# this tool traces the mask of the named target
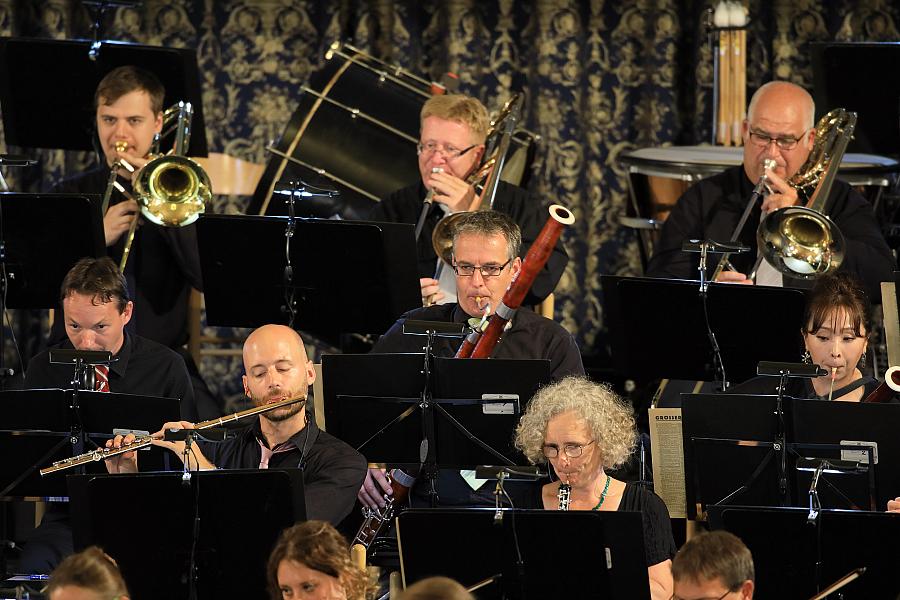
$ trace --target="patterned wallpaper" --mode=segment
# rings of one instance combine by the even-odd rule
[[[265,160],[264,146],[280,135],[297,102],[300,85],[322,63],[324,50],[333,40],[344,39],[378,57],[437,79],[447,70],[460,74],[461,90],[479,97],[494,110],[515,90],[526,91],[525,127],[542,136],[529,185],[547,202],[559,202],[574,210],[579,221],[563,236],[572,259],[557,291],[556,318],[576,336],[586,354],[603,353],[605,343],[600,274],[639,274],[640,265],[633,237],[617,224],[626,207],[627,187],[618,156],[636,147],[674,143],[697,143],[709,139],[712,68],[703,22],[711,0],[530,0],[320,1],[278,0],[145,0],[141,8],[112,10],[106,18],[107,38],[148,44],[196,48],[204,85],[204,105],[210,149],[258,162]],[[749,8],[753,20],[748,37],[748,83],[751,89],[773,77],[811,86],[812,73],[806,46],[814,40],[898,40],[899,7],[888,0],[751,0]],[[0,34],[61,38],[87,37],[90,22],[80,2],[63,0],[0,1]],[[42,150],[42,178],[46,181],[83,165],[90,157]],[[245,199],[217,198],[215,212],[239,212]],[[16,190],[33,188],[41,182],[14,176],[10,178]]]

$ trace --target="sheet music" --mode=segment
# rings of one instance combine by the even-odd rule
[[[672,518],[686,518],[686,501],[681,408],[650,408],[649,412],[650,432],[652,450],[651,453],[653,466],[654,490],[664,501]]]

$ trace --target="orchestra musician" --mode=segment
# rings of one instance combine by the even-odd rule
[[[188,300],[191,287],[203,290],[195,226],[165,227],[141,220],[125,268],[125,275],[135,306],[129,326],[130,331],[180,352],[189,368],[202,417],[209,418],[220,415],[221,410],[201,379],[190,355],[182,349],[188,338]],[[135,168],[133,172],[118,166],[119,182],[130,195],[132,183],[140,169],[147,164],[154,139],[163,126],[164,86],[154,74],[134,66],[122,66],[112,70],[101,80],[95,92],[96,130],[103,157],[102,163],[87,171],[63,180],[53,187],[52,192],[102,195],[106,190],[111,168],[120,158]],[[126,244],[127,233],[134,219],[141,219],[137,202],[114,188],[103,221],[107,253],[119,264]],[[64,339],[62,306],[50,332],[51,343]]]
[[[738,537],[724,530],[700,533],[686,542],[678,552],[672,563],[672,573],[674,584],[674,594],[671,600],[703,600],[717,598],[721,600],[752,600],[755,586],[755,578],[753,558],[748,548]]]
[[[456,227],[453,242],[453,268],[456,274],[457,302],[415,309],[403,315],[376,344],[371,352],[380,353],[422,352],[421,337],[403,334],[403,323],[408,319],[461,323],[493,313],[513,279],[520,271],[522,262],[519,256],[521,237],[518,227],[511,217],[496,211],[479,211],[468,214]],[[524,308],[517,312],[491,356],[498,358],[525,359],[543,358],[551,360],[551,378],[557,379],[570,375],[583,375],[584,371],[579,350],[572,335],[558,324]],[[478,480],[467,486],[460,481],[458,474],[442,473],[438,481],[443,490],[441,501],[445,503],[493,505],[493,497],[489,491],[481,493],[486,481]],[[384,506],[384,495],[394,493],[382,470],[370,469],[369,474],[359,492],[359,500],[365,506],[372,508]],[[439,337],[432,346],[435,356],[453,357],[462,341]]]
[[[113,559],[96,546],[91,546],[82,551],[67,557],[51,574],[47,586],[43,592],[49,600],[129,600],[129,594],[125,582],[117,565]]]
[[[432,245],[432,234],[437,224],[445,215],[469,210],[478,192],[467,179],[480,165],[485,151],[484,145],[490,126],[490,119],[486,107],[477,99],[460,94],[435,95],[423,104],[420,116],[421,129],[418,147],[418,163],[421,180],[389,195],[374,207],[369,216],[369,220],[417,224],[423,208],[423,199],[429,197],[432,201],[417,241],[417,251],[422,297],[437,303],[453,303],[456,298],[453,273],[448,269],[442,269],[440,281],[433,279],[439,260]],[[492,209],[509,215],[519,225],[523,241],[523,256],[535,239],[546,219],[546,214],[541,201],[520,188],[500,180]],[[553,291],[561,276],[568,261],[568,255],[559,241],[544,268],[536,279],[524,303],[532,305],[539,303]]]
[[[190,378],[182,358],[169,348],[126,330],[126,326],[133,315],[134,305],[129,295],[124,276],[109,257],[81,259],[67,274],[61,285],[60,296],[65,312],[65,328],[67,339],[55,346],[68,349],[109,351],[115,360],[108,368],[95,367],[95,390],[149,396],[181,399],[181,418],[195,420],[197,414]],[[39,527],[28,534],[21,561],[22,571],[32,573],[49,573],[51,569],[74,550],[67,506],[51,502]],[[26,389],[72,388],[72,365],[50,364],[48,350],[38,354],[29,362],[24,385]]]
[[[879,384],[872,376],[862,375],[871,327],[871,305],[864,289],[849,273],[839,272],[820,277],[808,295],[801,328],[801,333],[805,349],[802,360],[827,370],[828,374],[812,379],[791,378],[787,380],[785,394],[794,398],[823,399],[858,402],[867,397]],[[778,385],[777,378],[760,376],[731,388],[729,392],[749,394],[774,394]]]
[[[351,561],[348,543],[333,526],[326,522],[311,520],[295,525],[283,531],[269,557],[267,571],[271,600],[361,600],[373,598],[377,589],[375,583],[368,578],[366,572],[357,568]]]
[[[265,325],[251,332],[243,346],[244,375],[242,379],[246,396],[257,406],[291,398],[303,398],[301,402],[259,415],[235,437],[218,443],[198,441],[193,447],[188,462],[191,470],[266,468],[298,468],[302,470],[308,519],[321,519],[337,525],[352,509],[355,495],[365,475],[367,461],[348,445],[318,428],[313,418],[309,418],[305,405],[309,387],[315,379],[315,371],[299,334],[291,328],[281,325]],[[153,444],[169,449],[183,460],[185,442],[163,441],[163,432],[168,429],[194,429],[193,422],[165,423],[161,430],[153,434]],[[107,468],[112,473],[137,471],[137,452],[128,452],[108,459]],[[107,447],[118,448],[133,441],[135,437],[130,433],[127,437],[117,436],[107,442]]]
[[[814,125],[815,106],[811,96],[803,88],[788,82],[776,81],[762,85],[752,97],[742,126],[743,164],[696,183],[682,195],[664,224],[646,274],[651,277],[697,279],[698,254],[682,252],[682,243],[689,239],[730,240],[755,186],[764,175],[769,193],[752,211],[738,241],[752,251],[731,256],[735,271],[723,270],[717,280],[726,282],[752,284],[747,275],[756,261],[758,249],[756,231],[762,215],[781,208],[798,204],[798,193],[787,182],[802,167],[812,150],[816,131]],[[871,299],[880,299],[880,282],[891,280],[895,262],[870,206],[860,194],[844,182],[837,180],[832,187],[824,210],[842,232],[846,242],[845,259],[840,268],[849,272],[862,282]],[[780,286],[809,287],[803,280],[788,278],[763,261],[757,275],[756,284]],[[764,169],[765,160],[775,160],[775,169]],[[717,262],[710,261],[710,276]]]
[[[551,482],[532,486],[515,504],[517,508],[541,508],[549,510],[568,510],[633,511],[641,513],[643,520],[644,544],[651,596],[655,600],[669,600],[672,592],[671,560],[676,551],[668,510],[660,498],[642,486],[613,478],[606,472],[624,463],[634,449],[636,438],[636,427],[632,409],[606,385],[594,383],[584,377],[566,377],[560,381],[541,388],[530,402],[516,429],[515,444],[533,464],[550,462]]]

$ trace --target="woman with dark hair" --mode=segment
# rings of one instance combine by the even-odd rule
[[[268,574],[270,593],[273,600],[354,600],[373,597],[376,588],[365,572],[360,570],[351,562],[348,544],[332,525],[323,521],[310,520],[293,526],[284,531],[269,557]]]
[[[865,367],[865,355],[872,326],[870,302],[862,286],[849,273],[840,272],[821,277],[809,293],[801,327],[801,334],[804,346],[802,360],[825,369],[828,374],[812,379],[789,379],[784,394],[796,398],[834,400],[860,402],[877,387],[878,381],[862,373],[861,369]],[[777,392],[778,377],[757,377],[732,388],[733,393],[756,393],[773,394]]]

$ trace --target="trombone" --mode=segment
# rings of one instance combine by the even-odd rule
[[[157,225],[169,227],[183,227],[195,222],[204,211],[206,203],[211,200],[212,192],[209,177],[200,165],[184,155],[190,140],[193,109],[191,103],[181,101],[163,112],[163,131],[154,141],[151,156],[155,156],[140,171],[134,185],[134,191],[142,216]],[[118,160],[113,165],[104,198],[103,209],[108,208],[109,198],[114,187],[127,194],[116,179],[118,167],[122,166],[131,171],[135,170],[125,160]],[[119,267],[124,272],[136,232],[139,215],[136,215],[129,229]],[[175,136],[173,147],[169,154],[158,155],[159,138],[174,132]],[[116,149],[123,152],[128,145],[116,143]]]

